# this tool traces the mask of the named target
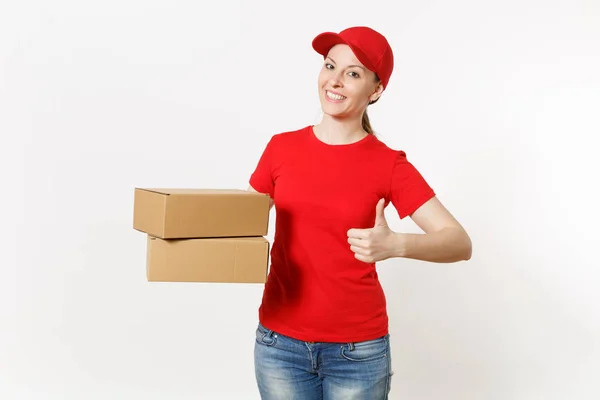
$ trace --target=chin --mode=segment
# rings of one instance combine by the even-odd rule
[[[321,108],[324,114],[326,114],[333,117],[344,117],[346,113],[346,110],[338,105],[329,103],[325,100],[321,100]]]
[[[330,110],[326,108],[322,108],[323,113],[331,117],[338,118],[343,118],[346,116],[343,112],[335,111]]]
[[[344,118],[348,117],[348,114],[343,110],[337,109],[333,107],[330,107],[332,106],[327,104],[323,106],[322,105],[322,109],[323,113],[331,117],[340,118]]]

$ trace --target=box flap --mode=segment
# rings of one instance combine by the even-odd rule
[[[135,189],[148,191],[157,193],[170,195],[183,194],[196,194],[209,195],[213,194],[217,195],[236,194],[245,194],[256,195],[261,193],[246,191],[248,190],[236,189],[204,189],[182,188],[137,188]]]
[[[260,236],[255,236],[257,237],[227,237],[205,238],[202,239],[209,241],[226,242],[230,241],[231,242],[257,242],[268,243],[268,239],[264,237]]]

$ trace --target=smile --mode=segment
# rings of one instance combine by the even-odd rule
[[[346,99],[346,97],[326,91],[326,96],[330,99],[336,101],[341,101],[345,99]]]

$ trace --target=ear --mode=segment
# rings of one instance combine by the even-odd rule
[[[378,82],[377,87],[376,87],[374,92],[370,95],[369,99],[371,103],[378,100],[382,93],[384,89],[384,88],[381,82]]]

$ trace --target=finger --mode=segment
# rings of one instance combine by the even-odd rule
[[[357,246],[351,245],[350,248],[354,253],[362,256],[367,256],[368,254],[368,253],[367,249]]]
[[[347,235],[350,238],[365,239],[368,235],[369,229],[358,229],[355,228],[348,230]]]
[[[385,206],[385,199],[381,198],[378,202],[376,206],[376,213],[375,226],[378,226],[387,225],[387,221],[386,221],[384,212]]]
[[[348,238],[348,243],[355,246],[364,248],[368,246],[367,245],[366,241],[362,239],[352,238]]]
[[[369,257],[359,254],[355,253],[355,255],[354,255],[357,260],[370,264],[374,263],[373,262],[373,260]]]

